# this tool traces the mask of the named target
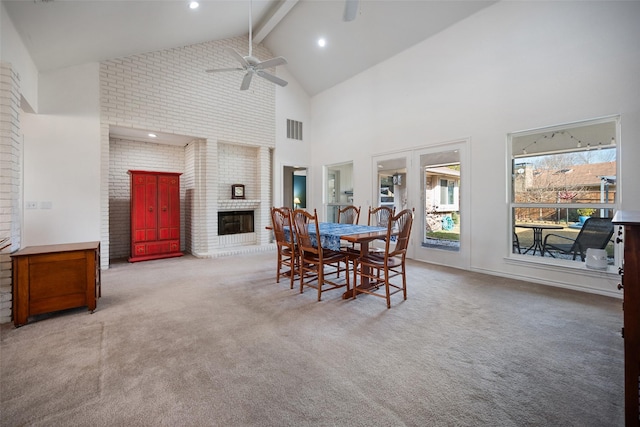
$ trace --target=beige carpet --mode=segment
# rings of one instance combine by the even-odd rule
[[[389,311],[382,299],[364,295],[355,300],[341,300],[341,290],[324,293],[323,302],[317,302],[314,290],[290,290],[287,279],[275,284],[275,251],[213,259],[180,258],[132,264],[117,264],[103,273],[103,296],[94,315],[82,308],[38,317],[19,329],[3,324],[0,351],[0,422],[2,426],[403,426],[623,426],[623,353],[621,300],[613,299],[419,263],[410,262],[408,301],[396,295]]]

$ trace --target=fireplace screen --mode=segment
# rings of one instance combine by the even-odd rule
[[[218,235],[225,235],[247,233],[254,232],[254,211],[230,211],[228,212],[218,212]]]

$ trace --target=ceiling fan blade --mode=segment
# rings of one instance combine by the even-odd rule
[[[232,48],[230,47],[226,47],[227,52],[231,54],[244,68],[248,67],[249,65],[245,59],[245,58]]]
[[[222,69],[212,69],[204,70],[208,73],[220,72],[235,71],[241,71],[245,69],[243,68],[224,68]]]
[[[246,73],[244,77],[241,85],[240,90],[246,90],[249,88],[252,78],[253,74],[254,73],[250,71]]]
[[[283,87],[287,85],[289,83],[288,82],[282,79],[264,71],[258,69],[257,73],[259,76],[264,78],[270,81]]]
[[[263,69],[272,68],[281,65],[287,64],[287,60],[283,57],[278,57],[267,60],[261,62],[256,65],[256,69]]]
[[[354,20],[356,17],[358,10],[359,1],[357,0],[345,0],[345,6],[343,20],[347,22]]]

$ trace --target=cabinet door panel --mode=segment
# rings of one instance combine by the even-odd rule
[[[170,199],[169,195],[170,189],[170,177],[160,176],[158,182],[158,203],[159,215],[158,213],[159,220],[158,225],[159,239],[168,239],[170,236]]]
[[[179,196],[179,181],[177,177],[171,176],[159,177],[158,189],[159,229],[159,240],[170,239],[174,239],[179,238],[180,217],[179,212],[180,212],[179,205],[180,201]]]
[[[145,189],[145,207],[144,211],[145,215],[145,240],[155,240],[158,238],[157,233],[157,219],[158,215],[157,210],[157,177],[153,175],[149,175],[145,177],[146,182]]]
[[[170,230],[170,234],[169,238],[174,239],[179,239],[180,235],[180,194],[179,181],[177,177],[172,177],[172,181],[169,188],[170,210],[169,214]]]
[[[144,176],[138,175],[132,177],[131,200],[131,218],[132,216],[131,227],[132,241],[137,242],[146,240],[146,229],[145,225],[146,215],[144,207],[146,206],[146,191],[145,193],[146,180]]]

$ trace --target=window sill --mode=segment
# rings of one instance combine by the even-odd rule
[[[605,277],[608,279],[619,278],[618,267],[614,265],[609,265],[606,270],[599,270],[586,267],[585,262],[580,262],[549,258],[550,257],[538,257],[526,255],[512,254],[504,258],[508,264],[533,267],[550,271],[554,271],[569,272],[591,277]]]

